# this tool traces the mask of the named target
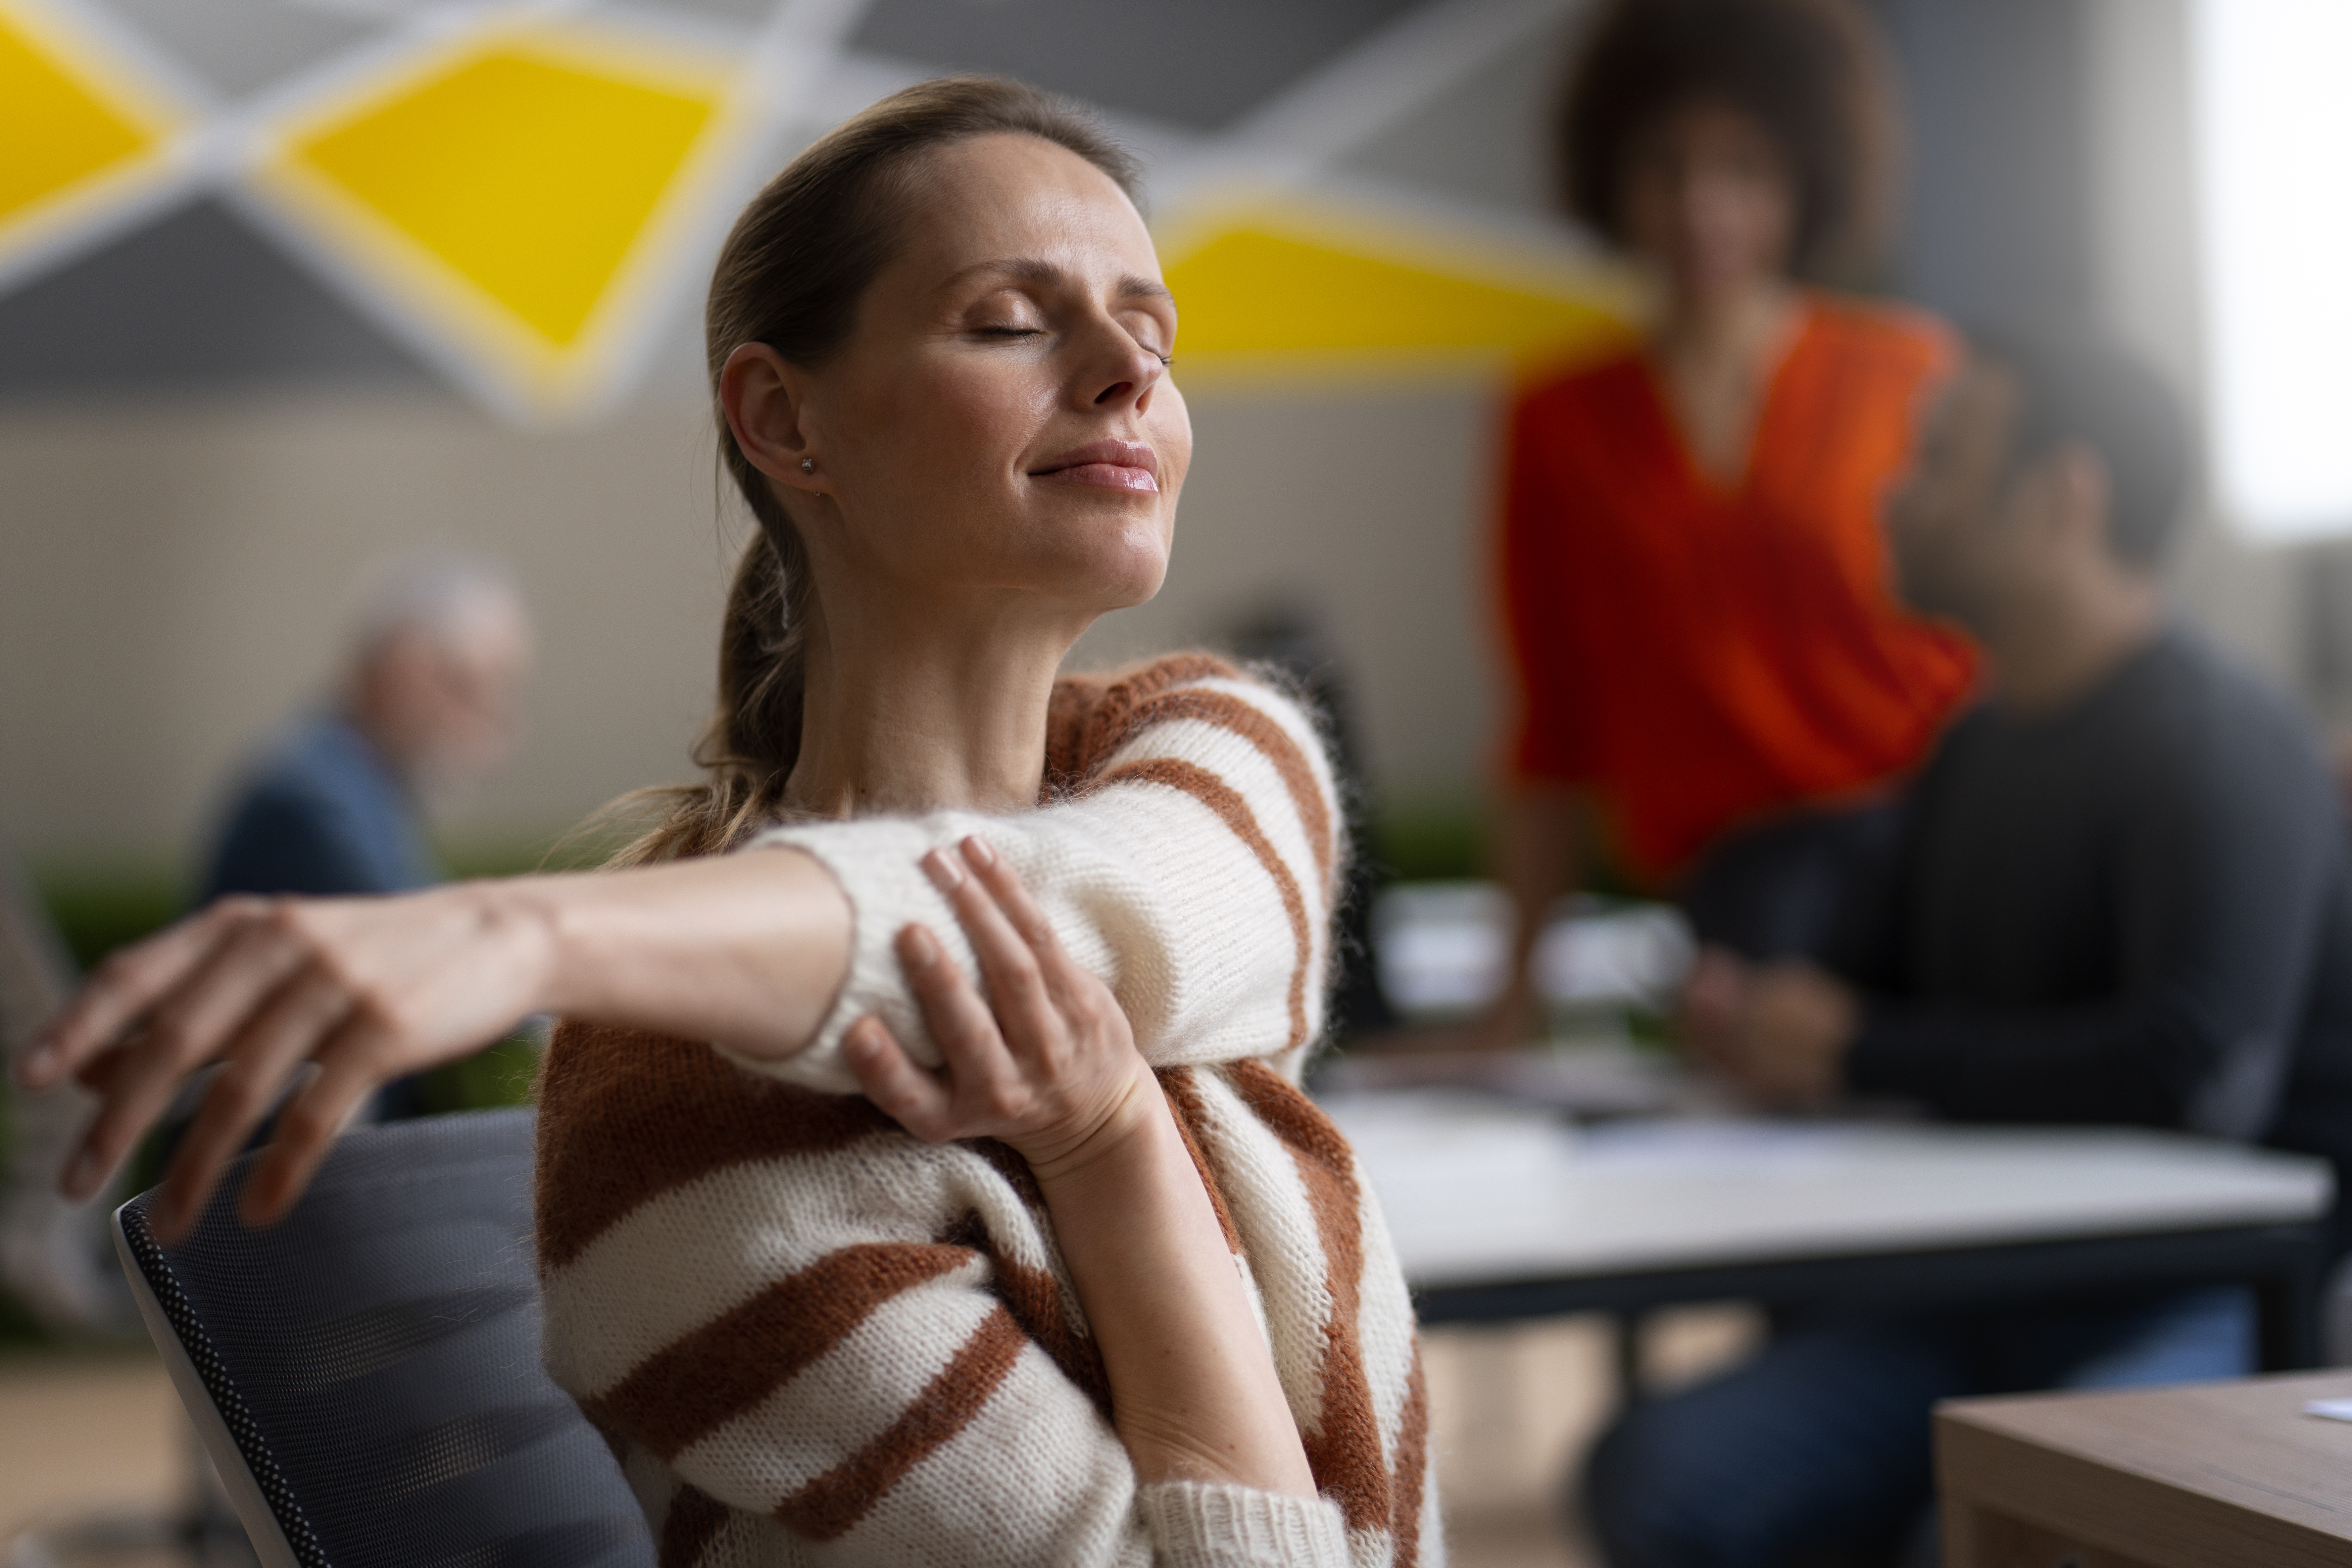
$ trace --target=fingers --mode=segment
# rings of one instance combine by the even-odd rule
[[[926,928],[913,924],[901,931],[895,945],[926,1022],[941,1049],[959,1136],[1022,1114],[1030,1103],[1024,1076],[1013,1058],[998,1016]]]
[[[159,1041],[149,1040],[122,1051],[120,1065],[113,1068],[99,1109],[60,1179],[60,1191],[77,1203],[93,1196],[116,1170],[131,1147],[161,1116],[175,1096],[184,1076]]]
[[[67,1195],[78,1201],[94,1195],[135,1143],[168,1108],[188,1074],[216,1055],[268,991],[281,983],[296,960],[282,932],[252,919],[268,907],[248,902],[241,909],[229,909],[208,945],[197,951],[195,962],[178,970],[179,989],[155,1007],[146,1027],[133,1040],[114,1048],[116,1059],[86,1061],[103,1076],[100,1108],[59,1184]]]
[[[922,860],[924,870],[949,902],[972,947],[997,1016],[1010,1043],[1033,1048],[1052,1036],[1051,999],[1036,951],[1022,931],[1017,930],[990,887],[970,872],[974,868],[962,853],[935,849]],[[977,837],[965,840],[965,847],[981,845]]]
[[[1718,1064],[1734,1047],[1748,995],[1748,973],[1746,964],[1724,949],[1710,947],[1701,950],[1684,985],[1681,1009],[1686,1042],[1702,1059]]]
[[[334,1141],[373,1091],[389,1076],[387,1062],[391,1059],[378,1026],[364,1017],[350,1016],[317,1054],[320,1068],[287,1102],[278,1116],[269,1144],[240,1196],[240,1216],[247,1226],[269,1225],[282,1218],[310,1182]]]
[[[243,921],[224,936],[148,1013],[144,1033],[160,1044],[165,1056],[184,1071],[221,1056],[230,1042],[239,1037],[256,1013],[301,966],[305,954],[280,924],[266,914]]]
[[[42,1089],[59,1082],[101,1051],[119,1043],[123,1034],[261,906],[256,900],[228,900],[108,959],[68,1005],[40,1031],[15,1065],[17,1080],[26,1089]]]
[[[998,905],[1003,919],[1025,948],[1044,987],[1040,1005],[1049,1001],[1066,1022],[1079,1022],[1118,1011],[1118,1005],[1108,985],[1069,953],[1042,906],[1034,899],[1011,864],[982,837],[968,837],[960,847],[973,878]],[[1048,1030],[1045,1037],[1049,1042],[1060,1032]],[[1118,1015],[1119,1027],[1125,1029],[1124,1014]]]
[[[1748,965],[1727,949],[1709,945],[1700,950],[1686,978],[1685,993],[1687,1005],[1714,1017],[1723,1017],[1736,1011],[1742,1001],[1748,980]]]
[[[983,837],[971,835],[958,847],[972,874],[992,896],[1010,925],[1045,967],[1050,970],[1055,964],[1073,964],[1042,907],[1035,901],[1012,866]]]
[[[844,1040],[845,1055],[866,1096],[915,1136],[935,1143],[953,1137],[953,1100],[948,1084],[915,1064],[880,1020],[868,1016],[852,1026]]]
[[[324,974],[310,971],[294,978],[266,1002],[234,1040],[227,1062],[208,1086],[199,1110],[180,1141],[152,1215],[161,1233],[173,1237],[203,1210],[227,1163],[240,1152],[255,1128],[279,1100],[303,1063],[310,1058],[348,1014],[350,1004],[341,988]]]

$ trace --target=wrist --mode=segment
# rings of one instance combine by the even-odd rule
[[[524,1011],[562,1014],[583,1011],[587,998],[579,994],[577,980],[562,963],[564,927],[562,900],[556,890],[568,878],[528,877],[488,879],[458,884],[447,891],[467,902],[484,940],[500,951],[520,989],[530,999]]]
[[[1139,1056],[1134,1058],[1133,1069],[1084,1125],[1050,1140],[1031,1140],[1020,1151],[1048,1195],[1055,1188],[1097,1176],[1106,1166],[1149,1152],[1159,1136],[1173,1130],[1173,1123],[1157,1079]]]

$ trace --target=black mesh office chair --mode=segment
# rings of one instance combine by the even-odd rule
[[[655,1552],[641,1514],[608,1448],[541,1368],[530,1212],[531,1114],[521,1110],[442,1117],[357,1131],[341,1139],[291,1216],[278,1227],[248,1231],[235,1219],[235,1200],[255,1156],[238,1161],[196,1230],[182,1246],[166,1250],[148,1232],[146,1194],[116,1211],[115,1239],[142,1312],[265,1568],[650,1568]]]

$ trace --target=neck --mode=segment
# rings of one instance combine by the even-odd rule
[[[2117,568],[2053,588],[2034,603],[2018,605],[1977,630],[1992,663],[1994,700],[2003,708],[2019,714],[2046,714],[2085,695],[2158,635],[2165,618],[2162,594],[2151,576]]]
[[[1662,353],[1671,361],[1692,363],[1734,362],[1750,366],[1771,356],[1794,320],[1798,300],[1796,290],[1783,279],[1768,274],[1733,285],[1706,289],[1674,288],[1655,336]]]
[[[1068,628],[1066,614],[1027,616],[1015,610],[931,605],[912,613],[902,597],[888,614],[844,613],[812,617],[802,748],[783,795],[791,807],[825,816],[958,808],[1003,813],[1034,806],[1042,789],[1048,703],[1059,662],[1083,626]]]

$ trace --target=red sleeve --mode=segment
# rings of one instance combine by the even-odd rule
[[[1540,389],[1521,395],[1513,407],[1508,426],[1496,566],[1507,666],[1516,699],[1502,764],[1507,778],[1580,784],[1594,772],[1586,694],[1580,689],[1582,662],[1570,644],[1564,596],[1570,579],[1571,501],[1561,478],[1563,411]]]

